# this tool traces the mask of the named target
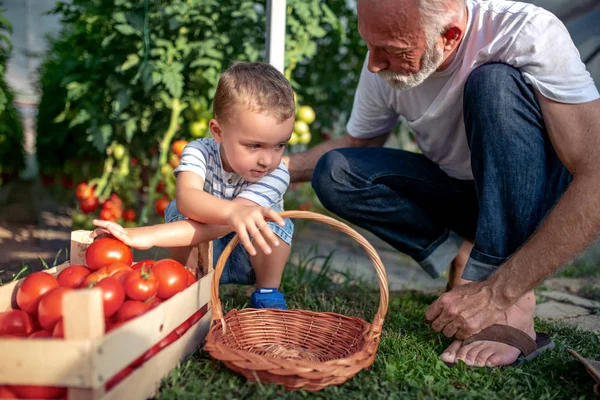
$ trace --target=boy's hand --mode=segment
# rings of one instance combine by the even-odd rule
[[[281,226],[285,226],[285,222],[277,212],[270,208],[257,206],[252,206],[241,204],[236,204],[228,218],[229,225],[236,231],[240,238],[241,243],[252,256],[256,255],[256,250],[252,243],[250,238],[253,238],[256,244],[262,249],[265,254],[271,254],[271,249],[267,242],[267,240],[274,246],[279,246],[279,239],[272,231],[267,223],[267,219],[276,222]]]
[[[140,232],[137,228],[127,229],[124,228],[115,222],[100,220],[93,220],[93,224],[98,227],[90,234],[91,238],[101,237],[111,235],[125,244],[130,247],[141,250],[149,249],[154,246],[148,236]]]

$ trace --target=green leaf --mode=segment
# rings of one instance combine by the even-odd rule
[[[125,123],[125,138],[127,142],[127,143],[131,143],[131,139],[132,140],[137,129],[137,119],[133,118],[129,118]]]
[[[116,36],[116,33],[112,32],[114,33],[112,33],[104,38],[101,43],[101,47],[105,49]]]
[[[179,63],[173,63],[166,68],[163,74],[162,79],[165,86],[170,93],[172,97],[177,98],[181,98],[183,89],[183,75],[178,71],[182,71],[182,65]]]
[[[136,54],[129,54],[126,61],[122,64],[120,68],[121,72],[123,72],[138,64],[140,60],[139,56]]]
[[[126,18],[125,13],[121,12],[114,12],[112,16],[114,21],[121,24],[125,24],[127,23],[127,19]]]
[[[71,121],[68,126],[70,127],[68,128],[73,128],[73,127],[84,123],[90,120],[90,116],[89,112],[85,109],[81,109]]]
[[[100,127],[93,125],[91,130],[92,134],[92,143],[95,148],[99,151],[103,153],[105,151],[110,139],[111,139],[113,129],[111,125],[105,124]]]
[[[130,25],[124,24],[117,24],[119,25],[115,25],[115,29],[124,35],[128,35],[135,34],[136,32],[134,28]]]

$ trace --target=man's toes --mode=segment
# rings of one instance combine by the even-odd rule
[[[477,362],[479,355],[486,348],[481,342],[476,342],[468,346],[467,354],[463,357],[456,357],[463,360],[467,365],[480,367],[484,365],[478,365]]]
[[[492,367],[509,365],[516,361],[519,356],[520,352],[519,350],[513,347],[509,348],[506,346],[508,349],[501,351],[495,351],[488,359],[487,363]]]
[[[455,363],[456,361],[456,357],[457,351],[461,348],[462,342],[463,341],[455,340],[444,352],[440,357],[441,360],[448,363]]]
[[[484,347],[485,348],[482,348],[478,354],[475,359],[475,363],[474,365],[478,367],[492,367],[494,366],[489,360],[490,357],[496,353],[493,349]]]

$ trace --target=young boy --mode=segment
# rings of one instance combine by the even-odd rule
[[[184,264],[193,265],[196,256],[190,246],[213,239],[213,254],[216,261],[235,233],[239,235],[242,245],[235,248],[228,260],[219,283],[256,284],[256,290],[251,297],[251,305],[255,308],[287,308],[283,294],[278,291],[283,270],[290,253],[293,225],[289,219],[282,219],[277,212],[283,210],[283,195],[289,184],[289,174],[282,158],[284,150],[293,130],[295,111],[294,95],[289,83],[281,73],[268,64],[240,62],[233,65],[221,75],[214,98],[213,108],[214,118],[208,123],[213,138],[196,140],[187,145],[183,151],[180,164],[176,169],[176,198],[165,211],[166,224],[128,229],[107,221],[93,221],[98,227],[91,237],[109,233],[134,248],[165,247],[170,248],[172,257]]]

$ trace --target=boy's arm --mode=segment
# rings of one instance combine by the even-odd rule
[[[160,247],[165,248],[193,246],[203,242],[207,242],[221,237],[232,231],[230,227],[219,225],[208,225],[190,220],[183,220],[170,223],[134,228],[125,228],[114,222],[99,220],[92,221],[99,227],[91,233],[90,237],[94,238],[103,236],[109,234],[120,240],[128,246],[141,250],[153,247]]]
[[[283,220],[273,209],[266,207],[261,207],[252,202],[232,201],[224,200],[205,192],[203,188],[204,182],[201,176],[189,171],[181,171],[177,177],[176,191],[177,206],[180,212],[187,217],[195,221],[199,221],[205,224],[225,225],[239,234],[241,242],[251,255],[256,255],[256,250],[250,240],[250,236],[266,255],[271,253],[271,249],[267,243],[265,237],[275,246],[280,244],[267,225],[265,219],[273,220],[282,226],[286,225]]]

